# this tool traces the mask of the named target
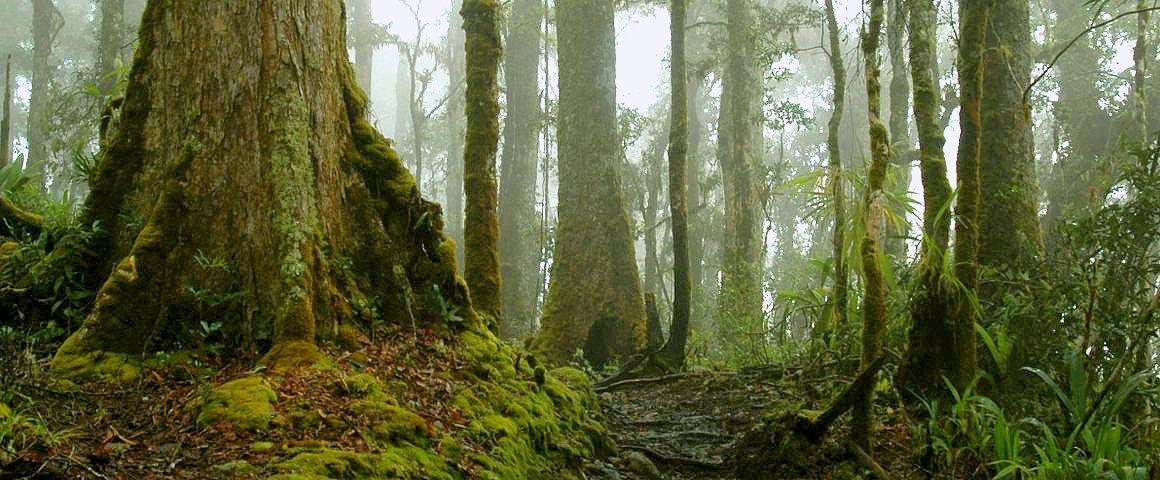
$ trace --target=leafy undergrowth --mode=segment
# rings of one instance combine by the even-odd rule
[[[197,356],[177,355],[149,362],[140,378],[130,383],[77,385],[55,380],[41,371],[48,365],[38,360],[26,375],[8,382],[10,418],[33,419],[15,428],[25,440],[0,447],[0,478],[273,478],[280,480],[388,478],[580,478],[580,460],[606,454],[612,447],[599,422],[599,408],[584,373],[566,368],[547,372],[532,366],[516,352],[487,333],[464,332],[452,342],[434,332],[406,330],[375,339],[358,338],[350,351],[331,350],[320,364],[284,372],[271,372],[240,365],[221,365]],[[55,437],[34,434],[32,428],[54,433]]]

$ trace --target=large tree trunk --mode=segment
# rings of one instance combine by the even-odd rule
[[[1038,186],[1036,181],[1030,109],[1022,95],[1030,80],[1031,62],[1030,14],[1028,0],[997,0],[991,10],[991,23],[983,60],[983,95],[981,99],[982,128],[980,166],[982,194],[979,259],[982,266],[1005,272],[1022,272],[1031,266],[1042,250],[1037,204]]]
[[[508,23],[504,67],[506,84],[507,112],[504,129],[504,151],[500,179],[500,256],[503,285],[502,299],[504,307],[501,335],[507,339],[518,339],[531,335],[537,289],[539,256],[536,247],[538,239],[536,204],[537,163],[541,118],[538,76],[540,35],[544,11],[541,0],[518,0],[513,4],[511,17]]]
[[[49,62],[55,37],[63,25],[63,20],[54,4],[53,0],[33,0],[33,19],[32,26],[33,45],[31,90],[28,117],[28,132],[27,136],[28,148],[27,166],[31,174],[38,177],[45,172],[45,163],[48,157],[46,135],[48,124],[48,91],[50,87],[52,73]],[[43,188],[44,183],[41,179],[39,185]]]
[[[559,158],[558,223],[551,279],[542,320],[542,328],[534,348],[553,362],[565,362],[581,347],[589,362],[599,367],[613,358],[631,354],[645,342],[646,319],[632,233],[618,174],[619,144],[617,140],[615,65],[614,6],[612,0],[561,0],[556,4],[559,72]]]
[[[862,46],[865,63],[871,161],[868,171],[868,181],[863,200],[865,211],[865,231],[860,248],[865,290],[862,307],[863,325],[861,348],[861,366],[863,370],[869,369],[882,353],[887,310],[886,304],[887,288],[879,257],[879,235],[882,219],[882,198],[884,185],[891,154],[887,130],[880,117],[881,87],[879,80],[880,71],[878,54],[883,20],[883,0],[869,0],[869,24],[862,37]],[[873,390],[860,396],[858,403],[854,408],[851,429],[852,441],[867,452],[871,452]]]
[[[685,42],[687,0],[672,0],[670,29],[671,47],[671,68],[670,75],[672,90],[668,149],[669,165],[668,171],[671,237],[673,248],[673,292],[672,319],[669,338],[664,347],[664,354],[671,367],[678,370],[684,367],[690,326],[692,282],[689,266],[688,211],[686,200],[688,133],[688,98],[687,85],[688,81]]]
[[[341,0],[223,0],[211,2],[149,2],[117,132],[101,155],[84,212],[84,222],[99,221],[106,238],[94,247],[108,276],[84,325],[61,346],[52,365],[66,375],[118,374],[137,353],[188,346],[199,321],[218,322],[237,353],[270,346],[265,362],[276,367],[314,361],[316,341],[332,336],[340,323],[378,320],[364,305],[374,302],[387,321],[409,328],[446,321],[448,306],[470,323],[478,322],[462,282],[456,278],[451,244],[442,237],[439,206],[422,200],[413,179],[387,141],[365,119],[366,100],[347,58]],[[204,295],[226,295],[230,300],[211,306]]]
[[[749,339],[763,329],[762,252],[763,247],[761,206],[762,172],[762,80],[757,68],[754,8],[750,0],[728,0],[727,5],[728,30],[727,34],[728,56],[723,78],[722,99],[722,118],[726,124],[719,127],[719,147],[724,152],[721,157],[725,202],[724,254],[721,289],[719,296],[718,326],[722,337],[734,340]],[[745,354],[750,352],[736,351],[732,354]]]
[[[498,70],[502,50],[499,27],[499,7],[496,0],[465,0],[461,12],[466,32],[467,83],[466,98],[467,131],[464,160],[464,186],[466,197],[465,226],[465,277],[478,312],[485,314],[493,321],[498,319],[502,309],[500,294],[501,284],[498,239],[496,160],[499,136]]]
[[[965,295],[947,286],[952,284],[947,277],[951,272],[943,267],[949,246],[951,221],[949,213],[952,193],[948,177],[944,151],[945,140],[939,120],[940,85],[933,73],[936,58],[935,6],[932,0],[911,0],[909,40],[911,66],[914,88],[914,113],[919,135],[919,159],[923,191],[923,237],[917,289],[911,300],[911,324],[908,347],[902,377],[909,390],[927,399],[946,395],[943,379],[948,379],[961,390],[974,378],[973,365],[963,361],[959,354],[968,349],[960,343],[974,341],[973,322],[956,321],[951,315],[954,302]]]
[[[463,165],[462,161],[465,137],[465,107],[463,101],[466,91],[464,50],[460,47],[465,44],[462,17],[453,13],[449,19],[448,42],[448,67],[449,79],[446,126],[447,156],[445,213],[447,235],[457,243],[456,254],[457,264],[463,264],[463,254],[464,196]],[[452,6],[452,12],[459,12],[463,0],[455,0]]]
[[[978,291],[982,304],[998,304],[1007,293],[1003,275],[1033,273],[1043,249],[1038,212],[1038,186],[1036,178],[1030,107],[1023,95],[1031,76],[1031,38],[1028,0],[997,0],[991,7],[982,67],[981,125],[983,130],[980,136],[980,209],[978,262],[984,270],[998,273],[991,281],[983,281]],[[1009,371],[1017,370],[1052,330],[1041,323],[1033,313],[1023,313],[1013,317],[1009,330],[1016,339],[1009,361]]]

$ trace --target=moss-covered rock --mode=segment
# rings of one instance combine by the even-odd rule
[[[230,422],[235,428],[254,431],[267,429],[274,416],[274,406],[278,396],[262,377],[246,377],[223,384],[209,393],[200,407],[196,422],[201,426],[207,426]]]
[[[100,380],[114,382],[128,382],[140,377],[141,367],[137,360],[126,354],[87,349],[80,346],[85,342],[87,331],[83,328],[70,336],[61,346],[52,360],[52,369],[61,379],[80,380]]]

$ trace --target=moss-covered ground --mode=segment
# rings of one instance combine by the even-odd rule
[[[12,409],[45,419],[48,430],[70,432],[61,442],[20,451],[3,468],[24,472],[42,468],[43,478],[113,478],[432,479],[531,479],[586,478],[579,469],[584,460],[605,457],[614,448],[601,423],[600,408],[586,374],[569,368],[546,371],[531,366],[525,356],[486,332],[468,331],[450,337],[430,331],[405,329],[369,338],[348,334],[344,349],[323,348],[317,362],[292,368],[253,368],[254,361],[223,364],[195,353],[171,354],[132,364],[141,366],[132,372],[118,368],[115,380],[82,385],[33,370],[22,373],[20,395],[8,401]]]

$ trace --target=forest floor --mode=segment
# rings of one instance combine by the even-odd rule
[[[608,463],[617,475],[606,474],[602,477],[641,480],[661,478],[675,480],[709,479],[824,479],[871,478],[841,442],[848,430],[843,419],[820,444],[809,446],[808,451],[776,452],[775,448],[798,448],[798,444],[775,445],[776,441],[763,433],[767,422],[776,422],[781,412],[822,410],[836,390],[853,379],[831,374],[820,374],[821,369],[792,366],[769,366],[730,371],[703,371],[626,381],[604,388],[600,395],[607,425],[620,448],[620,456]],[[886,422],[877,433],[876,459],[894,479],[919,478],[908,448],[909,429],[894,409],[882,408],[878,417]],[[772,458],[790,458],[794,461],[778,462]]]
[[[353,429],[322,417],[318,427],[292,426],[263,435],[213,427],[199,427],[188,404],[207,386],[248,374],[246,366],[204,365],[214,376],[201,379],[196,372],[150,370],[133,384],[92,384],[79,390],[58,384],[43,374],[52,347],[43,344],[37,351],[25,351],[21,366],[1,361],[12,408],[30,420],[14,438],[42,425],[41,441],[27,445],[0,445],[0,480],[18,479],[261,478],[262,465],[276,465],[284,451],[321,445],[359,450],[366,447]],[[870,478],[841,442],[846,436],[845,418],[821,443],[803,448],[798,444],[778,445],[763,430],[782,413],[823,409],[834,394],[853,379],[833,372],[830,366],[782,366],[725,371],[700,371],[620,382],[599,389],[605,424],[620,449],[614,458],[588,460],[582,469],[587,480],[796,479],[841,479]],[[411,385],[405,399],[435,429],[463,428],[446,399],[453,386],[431,374],[436,370],[465,368],[452,349],[429,338],[419,342],[386,341],[360,355],[335,355],[337,367],[346,371],[355,368]],[[884,406],[895,402],[882,397],[878,416],[884,423],[877,432],[876,458],[894,479],[918,478],[908,446],[910,431],[902,417]],[[279,410],[299,404],[324,402],[349,423],[352,415],[327,379],[313,378],[309,372],[288,377],[273,385],[282,401]]]

